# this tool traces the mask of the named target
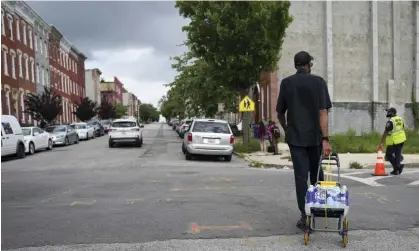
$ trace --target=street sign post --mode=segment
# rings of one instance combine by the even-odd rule
[[[254,112],[255,110],[255,104],[253,100],[248,96],[246,95],[241,101],[239,104],[239,112],[243,112],[243,121],[242,125],[243,135],[243,142],[246,147],[249,147],[250,141],[250,137],[249,133],[250,131],[248,127],[250,122],[250,112]]]
[[[250,96],[245,96],[241,101],[239,105],[239,111],[242,112],[251,112],[255,111],[255,105],[254,101],[250,98],[248,97]]]

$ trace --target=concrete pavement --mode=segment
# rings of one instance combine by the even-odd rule
[[[299,215],[296,205],[292,170],[263,170],[247,168],[247,164],[241,158],[234,158],[231,163],[211,160],[185,161],[180,148],[180,140],[166,124],[150,124],[144,128],[144,144],[142,148],[130,147],[108,148],[106,137],[66,147],[55,148],[52,152],[42,152],[24,159],[2,162],[2,249],[35,250],[305,250],[302,241],[302,233],[294,226]],[[351,196],[349,250],[411,250],[419,246],[418,232],[419,222],[419,212],[416,201],[418,192],[418,186],[408,186],[398,183],[374,187],[353,179],[343,178],[344,183],[349,187]],[[335,250],[340,247],[340,237],[336,234],[314,233],[309,244],[310,250]]]

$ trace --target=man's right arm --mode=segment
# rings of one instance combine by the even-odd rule
[[[332,105],[326,82],[322,79],[322,83],[320,85],[320,90],[319,95],[320,93],[319,102],[319,108],[320,124],[322,135],[323,137],[327,137],[329,136],[328,129],[328,111],[332,106]]]
[[[281,126],[283,127],[284,131],[286,131],[287,127],[285,115],[285,113],[287,110],[286,102],[285,83],[286,83],[285,79],[281,81],[280,90],[278,97],[277,106],[276,108],[278,120]]]

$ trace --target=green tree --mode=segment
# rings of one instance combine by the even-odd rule
[[[156,107],[155,107],[151,104],[143,103],[139,108],[140,119],[145,122],[152,121],[158,121],[159,117],[159,113]]]
[[[27,94],[25,101],[26,107],[25,113],[29,114],[32,118],[40,123],[42,128],[43,127],[49,124],[53,124],[58,116],[62,113],[62,97],[55,92],[52,88],[45,86],[43,92],[39,94],[33,93]]]
[[[128,107],[123,105],[119,103],[115,103],[117,104],[114,104],[115,110],[115,117],[116,119],[121,118],[121,117],[126,115],[128,111]]]
[[[98,108],[97,113],[100,118],[104,120],[107,119],[114,119],[116,116],[116,109],[114,105],[106,99],[103,99],[101,102],[100,106]]]
[[[182,29],[187,32],[188,39],[185,43],[196,58],[204,60],[212,69],[214,82],[219,83],[223,86],[239,92],[247,94],[260,78],[262,72],[269,72],[275,70],[280,57],[280,53],[284,38],[286,29],[292,21],[292,17],[289,13],[290,1],[201,1],[197,2],[187,1],[176,1],[176,6],[183,17],[192,21]],[[250,122],[250,114],[246,113],[243,120],[244,139],[245,145],[249,144],[248,126]]]
[[[90,98],[86,97],[81,99],[80,103],[76,105],[76,109],[73,113],[76,115],[79,120],[84,121],[88,121],[97,115],[98,106],[97,102],[91,100]]]

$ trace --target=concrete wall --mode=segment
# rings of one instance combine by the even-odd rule
[[[291,2],[291,13],[294,17],[294,21],[288,29],[284,44],[278,72],[278,84],[286,76],[294,73],[293,57],[297,51],[306,50],[315,57],[312,72],[323,77],[327,81],[330,94],[334,105],[330,114],[330,129],[332,133],[343,132],[351,128],[355,129],[359,132],[368,132],[374,130],[382,131],[386,120],[384,109],[390,106],[396,107],[400,114],[404,116],[409,127],[413,127],[413,121],[411,109],[411,92],[413,87],[418,97],[419,91],[419,65],[415,58],[419,57],[418,46],[418,4],[413,2],[344,2],[340,1],[332,2],[309,2]]]

